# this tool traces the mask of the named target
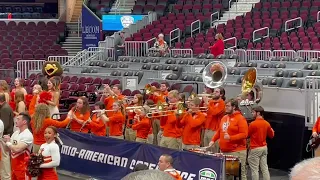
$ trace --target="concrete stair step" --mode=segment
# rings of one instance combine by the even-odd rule
[[[64,41],[67,42],[77,42],[82,43],[82,39],[81,38],[77,39],[72,39],[68,38]]]
[[[80,35],[80,38],[82,33],[80,31],[78,36],[78,32],[76,31],[75,31],[77,33],[70,33],[69,32],[68,37],[73,37],[78,38]]]

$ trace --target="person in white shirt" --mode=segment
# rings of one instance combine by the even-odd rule
[[[60,162],[60,156],[59,145],[57,144],[62,144],[58,136],[57,128],[53,126],[50,126],[45,129],[45,131],[44,135],[46,142],[40,146],[39,153],[40,155],[41,153],[44,158],[44,163],[41,164],[40,167],[42,169],[42,173],[38,176],[38,180],[58,180],[58,176],[55,170],[56,167],[59,166]]]
[[[26,171],[27,167],[27,163],[24,159],[30,157],[30,154],[32,146],[33,140],[33,136],[29,129],[28,128],[31,118],[28,114],[24,113],[21,113],[17,116],[16,125],[19,129],[12,134],[11,138],[9,135],[4,135],[3,138],[11,152],[11,179],[14,180],[25,180],[29,179],[31,180],[31,178],[27,176]]]
[[[4,127],[4,125],[1,119],[0,120],[0,138],[3,137]],[[1,152],[1,151],[0,150],[0,152]]]

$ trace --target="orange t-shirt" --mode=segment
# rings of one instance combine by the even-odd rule
[[[137,136],[138,138],[147,139],[151,126],[151,122],[149,118],[145,117],[143,117],[140,121],[136,121],[138,122],[132,126],[132,129],[137,131]]]
[[[317,119],[316,123],[315,123],[313,128],[312,131],[313,132],[315,132],[319,134],[320,132],[320,115]]]
[[[180,138],[182,134],[181,130],[178,126],[177,128],[177,118],[174,111],[170,111],[166,113],[167,115],[160,118],[160,125],[164,127],[163,130],[163,136],[166,137],[176,138]]]
[[[166,102],[166,98],[168,95],[168,91],[164,91],[166,92],[161,92],[161,94],[159,95],[155,95],[153,94],[149,95],[149,98],[147,98],[151,100],[156,104],[160,102],[162,103]]]
[[[168,173],[170,175],[176,180],[183,180],[179,173],[177,173],[179,172],[174,169],[166,169],[164,172]]]
[[[202,126],[206,119],[206,118],[205,114],[201,112],[198,112],[193,115],[189,113],[185,113],[182,117],[182,118],[178,124],[179,127],[183,127],[182,134],[182,140],[183,144],[188,145],[200,145],[201,139],[201,134]]]
[[[84,114],[81,114],[80,111],[76,111],[75,113],[74,111],[75,116],[79,119],[83,121],[87,121],[90,117],[90,111],[88,111]],[[70,125],[70,129],[75,132],[80,132],[80,130],[83,125],[78,123],[77,121],[73,120],[71,120]],[[88,126],[88,124],[86,125],[82,128],[81,132],[83,132],[87,133],[89,131]]]
[[[33,95],[33,96],[29,105],[29,109],[28,110],[31,117],[35,112],[35,108],[37,101],[36,103],[38,95]]]
[[[119,111],[117,112],[110,112],[111,116],[109,116],[109,124],[110,128],[109,133],[110,136],[119,136],[123,135],[123,125],[125,121],[125,118],[123,114]]]
[[[248,125],[246,120],[239,111],[235,111],[233,114],[229,115],[225,115],[221,120],[221,122],[219,128],[216,133],[212,139],[213,143],[219,139],[219,143],[221,151],[224,152],[235,152],[239,151],[246,150],[246,139],[248,135]],[[229,133],[230,139],[228,140],[224,139],[225,132]]]
[[[269,138],[273,138],[274,136],[274,132],[270,125],[267,121],[260,117],[259,117],[254,120],[254,121],[250,123],[248,133],[249,138],[250,136],[250,148],[252,149],[265,146],[267,145],[266,141],[267,135]]]
[[[132,127],[134,123],[133,122],[135,121],[134,118],[136,114],[133,109],[127,111],[127,116],[126,127],[128,128],[132,128]],[[130,106],[128,107],[132,107],[134,106]]]
[[[46,142],[44,136],[44,132],[46,128],[50,126],[54,126],[58,128],[62,128],[67,126],[69,122],[69,120],[68,118],[63,121],[60,121],[54,120],[50,118],[47,118],[43,120],[43,122],[42,127],[37,131],[35,128],[35,121],[33,118],[30,123],[33,134],[33,139],[34,137],[33,143],[37,145],[41,145],[45,143]]]
[[[102,119],[98,118],[97,115],[98,114],[94,114],[91,119],[92,121],[89,123],[87,128],[90,129],[91,133],[96,135],[99,136],[106,136],[106,126]]]
[[[209,129],[210,130],[215,131],[219,128],[220,122],[222,118],[225,114],[225,103],[221,98],[217,100],[210,100],[208,104],[207,117],[207,119],[205,123],[205,129]]]

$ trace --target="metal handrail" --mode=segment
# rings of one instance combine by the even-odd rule
[[[320,20],[320,11],[318,11],[317,14],[317,22],[319,22]]]
[[[227,48],[228,49],[236,48],[237,46],[237,38],[235,37],[230,37],[232,38],[228,38],[224,40],[224,42],[231,41],[229,40],[234,40],[234,46]]]
[[[213,28],[214,28],[214,23],[217,21],[219,25],[220,15],[219,11],[216,12],[212,13],[210,16],[210,27]],[[215,16],[217,13],[218,19],[214,19],[216,20],[212,19],[214,18],[214,14]]]
[[[231,17],[231,13],[230,8],[231,10],[231,4],[232,0],[229,0],[229,19]]]
[[[80,17],[78,19],[78,37],[80,37],[80,28],[82,32],[82,13],[81,11]]]
[[[269,27],[264,27],[253,31],[253,42],[254,42],[261,39],[262,38],[255,38],[257,32],[267,29],[267,35],[263,36],[263,38],[269,37],[270,30]]]
[[[190,27],[191,29],[191,37],[193,37],[193,32],[197,31],[197,29],[199,34],[201,31],[201,21],[199,20],[194,20],[196,21],[192,22]],[[198,28],[193,29],[193,25],[195,24],[198,23]]]
[[[146,51],[144,52],[149,53],[149,49],[153,48],[153,44],[152,47],[149,48],[149,42],[156,41],[157,38],[153,37],[155,38],[152,38],[150,39],[145,42],[146,46],[146,50],[145,48]]]
[[[170,30],[169,39],[170,43],[169,41],[169,47],[173,46],[172,45],[172,41],[176,40],[177,38],[179,43],[180,42],[181,32],[182,31],[178,28],[175,29],[171,31]],[[172,38],[172,34],[173,36],[175,32],[178,32],[178,35],[177,36]]]
[[[318,108],[319,107],[320,95],[319,83],[320,77],[318,76],[306,76],[304,81],[305,99],[305,125],[308,126],[313,126],[315,122],[318,117],[319,113]]]
[[[298,28],[302,27],[303,23],[303,22],[301,17],[296,17],[298,18],[295,18],[285,21],[285,32]],[[288,23],[292,22],[297,21],[298,19],[300,24],[294,27],[290,28],[288,28]]]

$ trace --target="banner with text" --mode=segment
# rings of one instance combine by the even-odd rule
[[[82,49],[87,49],[90,47],[98,47],[98,44],[100,40],[101,24],[101,23],[100,19],[95,16],[85,5],[82,5]]]
[[[174,159],[174,166],[185,180],[220,180],[223,169],[223,159],[211,156],[203,155],[191,152],[180,151],[176,151],[147,144],[138,143],[104,137],[100,137],[90,134],[78,133],[72,132],[66,129],[59,129],[59,134],[63,144],[61,148],[61,159],[60,168],[72,172],[79,173],[101,179],[112,179],[119,180],[131,172],[136,164],[146,164],[151,169],[158,169],[157,165],[159,157],[163,154],[170,154]]]

